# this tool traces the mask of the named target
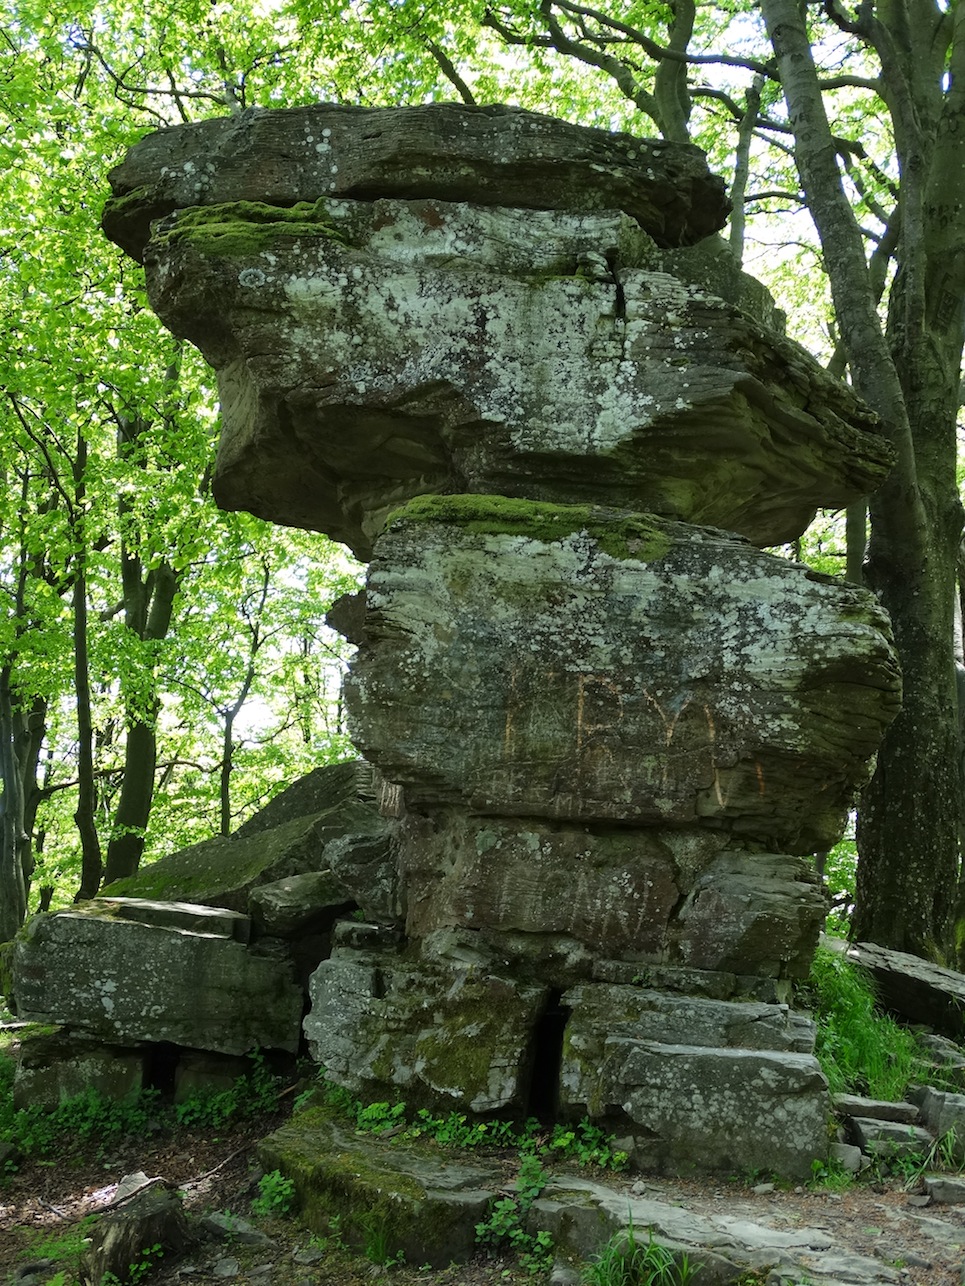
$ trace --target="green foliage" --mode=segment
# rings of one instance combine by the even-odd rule
[[[816,1054],[833,1093],[852,1092],[887,1100],[899,1100],[922,1064],[913,1035],[877,1009],[874,988],[866,972],[849,962],[842,953],[820,946],[816,953],[807,984],[799,993],[801,1000],[812,1008],[817,1022]]]
[[[142,1137],[177,1125],[217,1129],[232,1119],[247,1119],[270,1113],[277,1108],[279,1084],[259,1050],[251,1055],[251,1073],[238,1079],[231,1089],[207,1095],[200,1093],[171,1108],[162,1104],[157,1090],[147,1089],[119,1100],[105,1098],[92,1089],[65,1101],[52,1111],[37,1105],[15,1110],[12,1092],[13,1067],[10,1059],[0,1057],[0,1140],[11,1143],[21,1154],[39,1159],[83,1146],[96,1139],[99,1155],[104,1155],[117,1140],[125,1136]]]
[[[271,1071],[262,1052],[256,1049],[249,1056],[251,1068],[248,1074],[238,1078],[230,1088],[222,1090],[198,1090],[173,1108],[178,1125],[200,1128],[221,1128],[233,1119],[246,1119],[268,1114],[276,1110],[278,1104],[279,1080]]]
[[[846,940],[849,936],[855,896],[857,861],[857,847],[853,834],[846,834],[829,853],[825,862],[825,886],[830,897],[830,908],[826,923],[826,933]]]
[[[826,1161],[816,1157],[812,1162],[811,1169],[811,1177],[807,1186],[813,1190],[836,1192],[844,1191],[851,1187],[855,1179],[854,1174],[845,1168],[839,1160],[829,1157]]]
[[[652,1230],[648,1230],[647,1242],[638,1239],[631,1216],[627,1229],[613,1236],[594,1259],[584,1270],[583,1279],[585,1286],[687,1286],[700,1270],[700,1266],[691,1263],[686,1253],[675,1253],[654,1239]]]
[[[283,1175],[277,1169],[263,1175],[259,1181],[259,1196],[252,1201],[252,1212],[261,1215],[288,1215],[293,1211],[295,1203],[295,1185],[293,1180]]]
[[[351,1120],[358,1131],[384,1136],[390,1135],[404,1140],[425,1138],[447,1147],[463,1148],[511,1149],[548,1158],[552,1156],[603,1169],[622,1170],[628,1162],[627,1154],[615,1149],[612,1137],[599,1127],[584,1119],[573,1126],[557,1124],[547,1137],[536,1120],[530,1117],[521,1128],[509,1121],[491,1120],[471,1120],[457,1111],[438,1118],[426,1109],[418,1109],[410,1120],[405,1103],[377,1102],[364,1105],[344,1089],[327,1081],[321,1074],[321,1089],[325,1102],[340,1114]],[[313,1093],[300,1095],[295,1106],[307,1106],[313,1098]]]
[[[876,1152],[873,1158],[872,1173],[879,1178],[886,1175],[899,1177],[906,1192],[919,1187],[924,1174],[942,1172],[962,1173],[965,1168],[962,1158],[962,1151],[953,1128],[932,1141],[929,1147],[919,1150],[903,1149],[895,1146]]]
[[[87,1247],[89,1236],[93,1225],[97,1220],[97,1215],[88,1215],[73,1226],[59,1234],[52,1234],[48,1229],[39,1230],[30,1237],[29,1249],[22,1256],[34,1261],[38,1260],[61,1261],[66,1265],[65,1271],[76,1274],[82,1255]]]
[[[548,1151],[557,1153],[565,1158],[574,1160],[582,1167],[587,1165],[618,1171],[625,1168],[629,1159],[627,1153],[613,1149],[613,1138],[601,1128],[585,1119],[573,1126],[557,1124],[554,1128],[547,1145]]]
[[[553,1251],[552,1237],[547,1231],[540,1231],[533,1235],[525,1227],[526,1218],[534,1202],[544,1188],[549,1177],[538,1156],[529,1153],[522,1156],[515,1186],[516,1196],[500,1198],[494,1204],[487,1219],[475,1225],[477,1243],[495,1252],[507,1248],[516,1254],[523,1269],[533,1277],[541,1276],[551,1267]]]
[[[400,1266],[406,1261],[402,1249],[392,1251],[388,1221],[383,1213],[373,1212],[361,1219],[360,1223],[363,1239],[363,1252],[366,1259],[379,1268],[387,1268],[391,1266]]]

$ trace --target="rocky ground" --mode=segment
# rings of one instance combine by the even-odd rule
[[[440,1271],[407,1264],[381,1268],[340,1248],[337,1235],[320,1242],[293,1218],[252,1216],[251,1201],[257,1194],[255,1144],[279,1120],[263,1118],[229,1128],[123,1141],[106,1150],[96,1145],[52,1161],[27,1161],[0,1189],[0,1282],[73,1284],[87,1216],[108,1207],[115,1197],[118,1180],[137,1170],[183,1191],[187,1208],[195,1214],[218,1210],[250,1221],[265,1238],[251,1244],[237,1237],[199,1242],[138,1280],[161,1283],[264,1282],[276,1286],[357,1286],[382,1277],[402,1286],[512,1286],[531,1280],[512,1260],[484,1257]],[[832,1277],[835,1251],[802,1248],[800,1283],[894,1282],[899,1286],[962,1286],[965,1206],[937,1206],[897,1179],[857,1182],[840,1191],[772,1186],[751,1175],[687,1183],[622,1174],[606,1181],[621,1192],[676,1205],[697,1215],[727,1216],[788,1231],[817,1230],[852,1256],[863,1256],[877,1265],[881,1275],[870,1277],[841,1262]],[[768,1281],[766,1272],[745,1277],[746,1286]]]

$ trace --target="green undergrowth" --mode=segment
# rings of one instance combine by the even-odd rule
[[[843,954],[825,947],[818,947],[807,983],[799,989],[798,1001],[812,1009],[817,1025],[816,1053],[832,1093],[854,1093],[890,1101],[901,1100],[910,1082],[923,1077],[934,1080],[934,1068],[927,1063],[912,1033],[882,1012],[878,1006],[874,986],[867,973],[848,961]]]
[[[156,1089],[146,1089],[120,1099],[105,1098],[92,1089],[64,1101],[54,1109],[38,1104],[16,1109],[13,1098],[14,1062],[8,1057],[0,1057],[0,1146],[9,1158],[4,1163],[8,1174],[26,1159],[42,1161],[52,1156],[64,1158],[90,1151],[94,1146],[98,1156],[104,1156],[124,1136],[145,1137],[184,1128],[222,1128],[230,1122],[266,1115],[277,1109],[281,1082],[267,1066],[264,1056],[257,1051],[250,1056],[250,1070],[227,1089],[216,1091],[199,1091],[177,1104],[166,1103]]]
[[[693,1263],[686,1253],[674,1251],[654,1239],[652,1230],[648,1230],[646,1240],[641,1239],[630,1217],[626,1230],[615,1233],[584,1269],[581,1279],[585,1286],[687,1286],[701,1270],[701,1265]]]
[[[607,1170],[620,1171],[628,1165],[627,1154],[615,1148],[613,1139],[603,1129],[586,1119],[574,1124],[558,1124],[548,1128],[532,1117],[520,1126],[506,1120],[474,1120],[454,1111],[444,1116],[435,1116],[426,1109],[411,1111],[404,1102],[379,1102],[364,1104],[344,1089],[323,1079],[318,1090],[309,1090],[296,1101],[296,1108],[309,1103],[320,1092],[325,1103],[363,1133],[409,1141],[425,1139],[444,1147],[463,1149],[511,1150],[548,1159],[563,1160]]]

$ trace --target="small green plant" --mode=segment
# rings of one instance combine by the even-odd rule
[[[811,1177],[807,1186],[812,1190],[818,1190],[838,1192],[848,1189],[854,1182],[854,1174],[845,1168],[842,1162],[830,1156],[826,1161],[816,1157],[811,1163]]]
[[[626,1229],[610,1238],[594,1260],[584,1268],[583,1279],[585,1286],[687,1286],[700,1270],[700,1265],[692,1264],[686,1254],[678,1254],[654,1239],[652,1230],[648,1230],[647,1242],[638,1239],[631,1215]]]
[[[617,1171],[624,1169],[629,1159],[627,1153],[613,1149],[613,1139],[603,1129],[584,1119],[574,1126],[556,1125],[547,1144],[549,1150],[569,1159],[573,1159],[582,1167],[589,1165]]]
[[[384,1214],[375,1212],[360,1221],[363,1238],[363,1254],[375,1266],[384,1268],[404,1265],[405,1259],[402,1249],[392,1250],[388,1222]]]
[[[285,1216],[292,1212],[295,1202],[295,1185],[293,1180],[281,1174],[280,1170],[276,1169],[263,1175],[259,1181],[259,1196],[252,1201],[252,1211],[256,1214],[264,1216]]]
[[[525,1220],[533,1203],[545,1186],[548,1176],[541,1163],[539,1156],[532,1153],[522,1156],[516,1183],[516,1196],[501,1198],[495,1202],[488,1219],[476,1225],[477,1242],[493,1251],[508,1247],[518,1256],[521,1267],[532,1277],[543,1276],[552,1264],[553,1244],[551,1235],[544,1231],[532,1235],[524,1228]]]
[[[128,1271],[128,1282],[134,1286],[155,1271],[161,1258],[163,1258],[164,1251],[160,1242],[141,1250],[139,1259],[130,1265]]]

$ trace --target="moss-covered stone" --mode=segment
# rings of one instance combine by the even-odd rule
[[[181,210],[156,226],[152,236],[154,253],[187,241],[202,254],[226,257],[245,258],[257,255],[279,238],[328,238],[343,241],[343,234],[329,216],[325,199],[312,202],[299,202],[287,208],[256,201],[239,201],[207,206],[196,206]]]
[[[667,524],[654,517],[599,506],[554,504],[495,495],[425,495],[416,497],[390,515],[388,523],[447,523],[475,533],[517,536],[552,544],[576,532],[585,531],[603,551],[615,559],[648,562],[657,561],[668,552],[673,543]]]
[[[390,1255],[401,1249],[409,1263],[441,1266],[467,1258],[475,1247],[475,1225],[484,1219],[503,1179],[496,1163],[441,1154],[430,1145],[395,1145],[360,1135],[338,1120],[327,1107],[314,1107],[293,1116],[292,1120],[257,1145],[258,1159],[266,1170],[277,1169],[293,1180],[302,1218],[317,1234],[328,1234],[335,1218],[341,1233],[351,1244],[364,1247],[375,1231],[385,1239]]]

